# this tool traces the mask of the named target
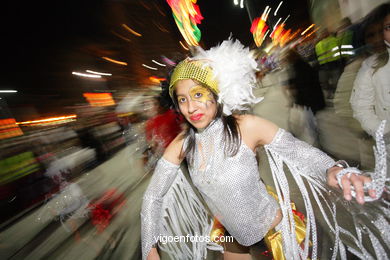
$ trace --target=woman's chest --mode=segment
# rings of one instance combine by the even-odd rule
[[[226,155],[224,151],[224,147],[215,147],[214,153],[205,154],[198,150],[195,151],[193,163],[191,164],[189,168],[192,180],[195,185],[199,190],[220,189],[224,190],[226,192],[235,192],[241,189],[245,189],[259,181],[260,177],[259,177],[257,161],[255,155],[248,147],[241,145],[235,155],[231,156]]]

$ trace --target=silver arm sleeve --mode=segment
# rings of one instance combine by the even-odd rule
[[[143,197],[143,202],[141,212],[141,230],[142,252],[143,259],[146,259],[153,245],[157,243],[160,232],[159,228],[162,215],[162,206],[163,198],[169,189],[175,179],[178,170],[180,166],[172,163],[162,157],[158,162],[148,187]]]
[[[295,166],[299,169],[305,174],[309,176],[320,178],[326,181],[326,170],[335,165],[335,161],[333,159],[319,149],[312,146],[307,143],[300,140],[296,138],[290,133],[280,128],[273,139],[271,143],[264,146],[268,150],[276,154],[289,164]]]

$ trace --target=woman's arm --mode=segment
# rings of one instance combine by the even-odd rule
[[[242,141],[254,150],[261,145],[275,152],[287,162],[293,165],[298,165],[305,174],[313,176],[319,177],[325,181],[330,185],[334,187],[339,188],[336,176],[338,172],[343,169],[335,165],[335,161],[325,153],[318,149],[292,136],[292,134],[282,129],[267,120],[251,115],[238,116],[238,120],[242,137]],[[364,203],[364,196],[363,187],[364,183],[369,182],[370,178],[361,175],[351,174],[351,177],[344,176],[341,181],[343,188],[344,197],[348,200],[352,200],[351,191],[351,187],[355,187],[357,202]],[[372,190],[369,195],[373,196]]]
[[[159,227],[162,216],[161,214],[163,198],[171,186],[177,175],[177,172],[183,159],[182,152],[183,140],[182,135],[178,135],[170,144],[165,151],[163,157],[158,162],[148,187],[143,197],[143,201],[141,213],[141,235],[143,259],[158,259],[158,254],[156,248],[153,248],[158,241],[160,233]]]

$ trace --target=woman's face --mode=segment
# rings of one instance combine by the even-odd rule
[[[190,79],[186,79],[178,81],[175,85],[175,92],[177,97],[177,101],[180,111],[189,123],[195,127],[195,128],[200,129],[207,127],[212,120],[214,120],[217,110],[217,104],[215,99],[212,93],[209,89]]]
[[[384,20],[384,28],[383,26],[384,30],[383,32],[384,34],[384,40],[388,43],[390,44],[390,15],[387,15]]]
[[[381,23],[377,23],[368,27],[364,35],[365,37],[365,43],[369,46],[371,51],[375,52],[379,52],[383,50],[384,46],[383,41],[383,31],[382,29],[383,27]]]

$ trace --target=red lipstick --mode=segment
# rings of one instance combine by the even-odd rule
[[[196,121],[200,120],[203,116],[205,114],[197,114],[190,116],[190,118],[191,121]]]

